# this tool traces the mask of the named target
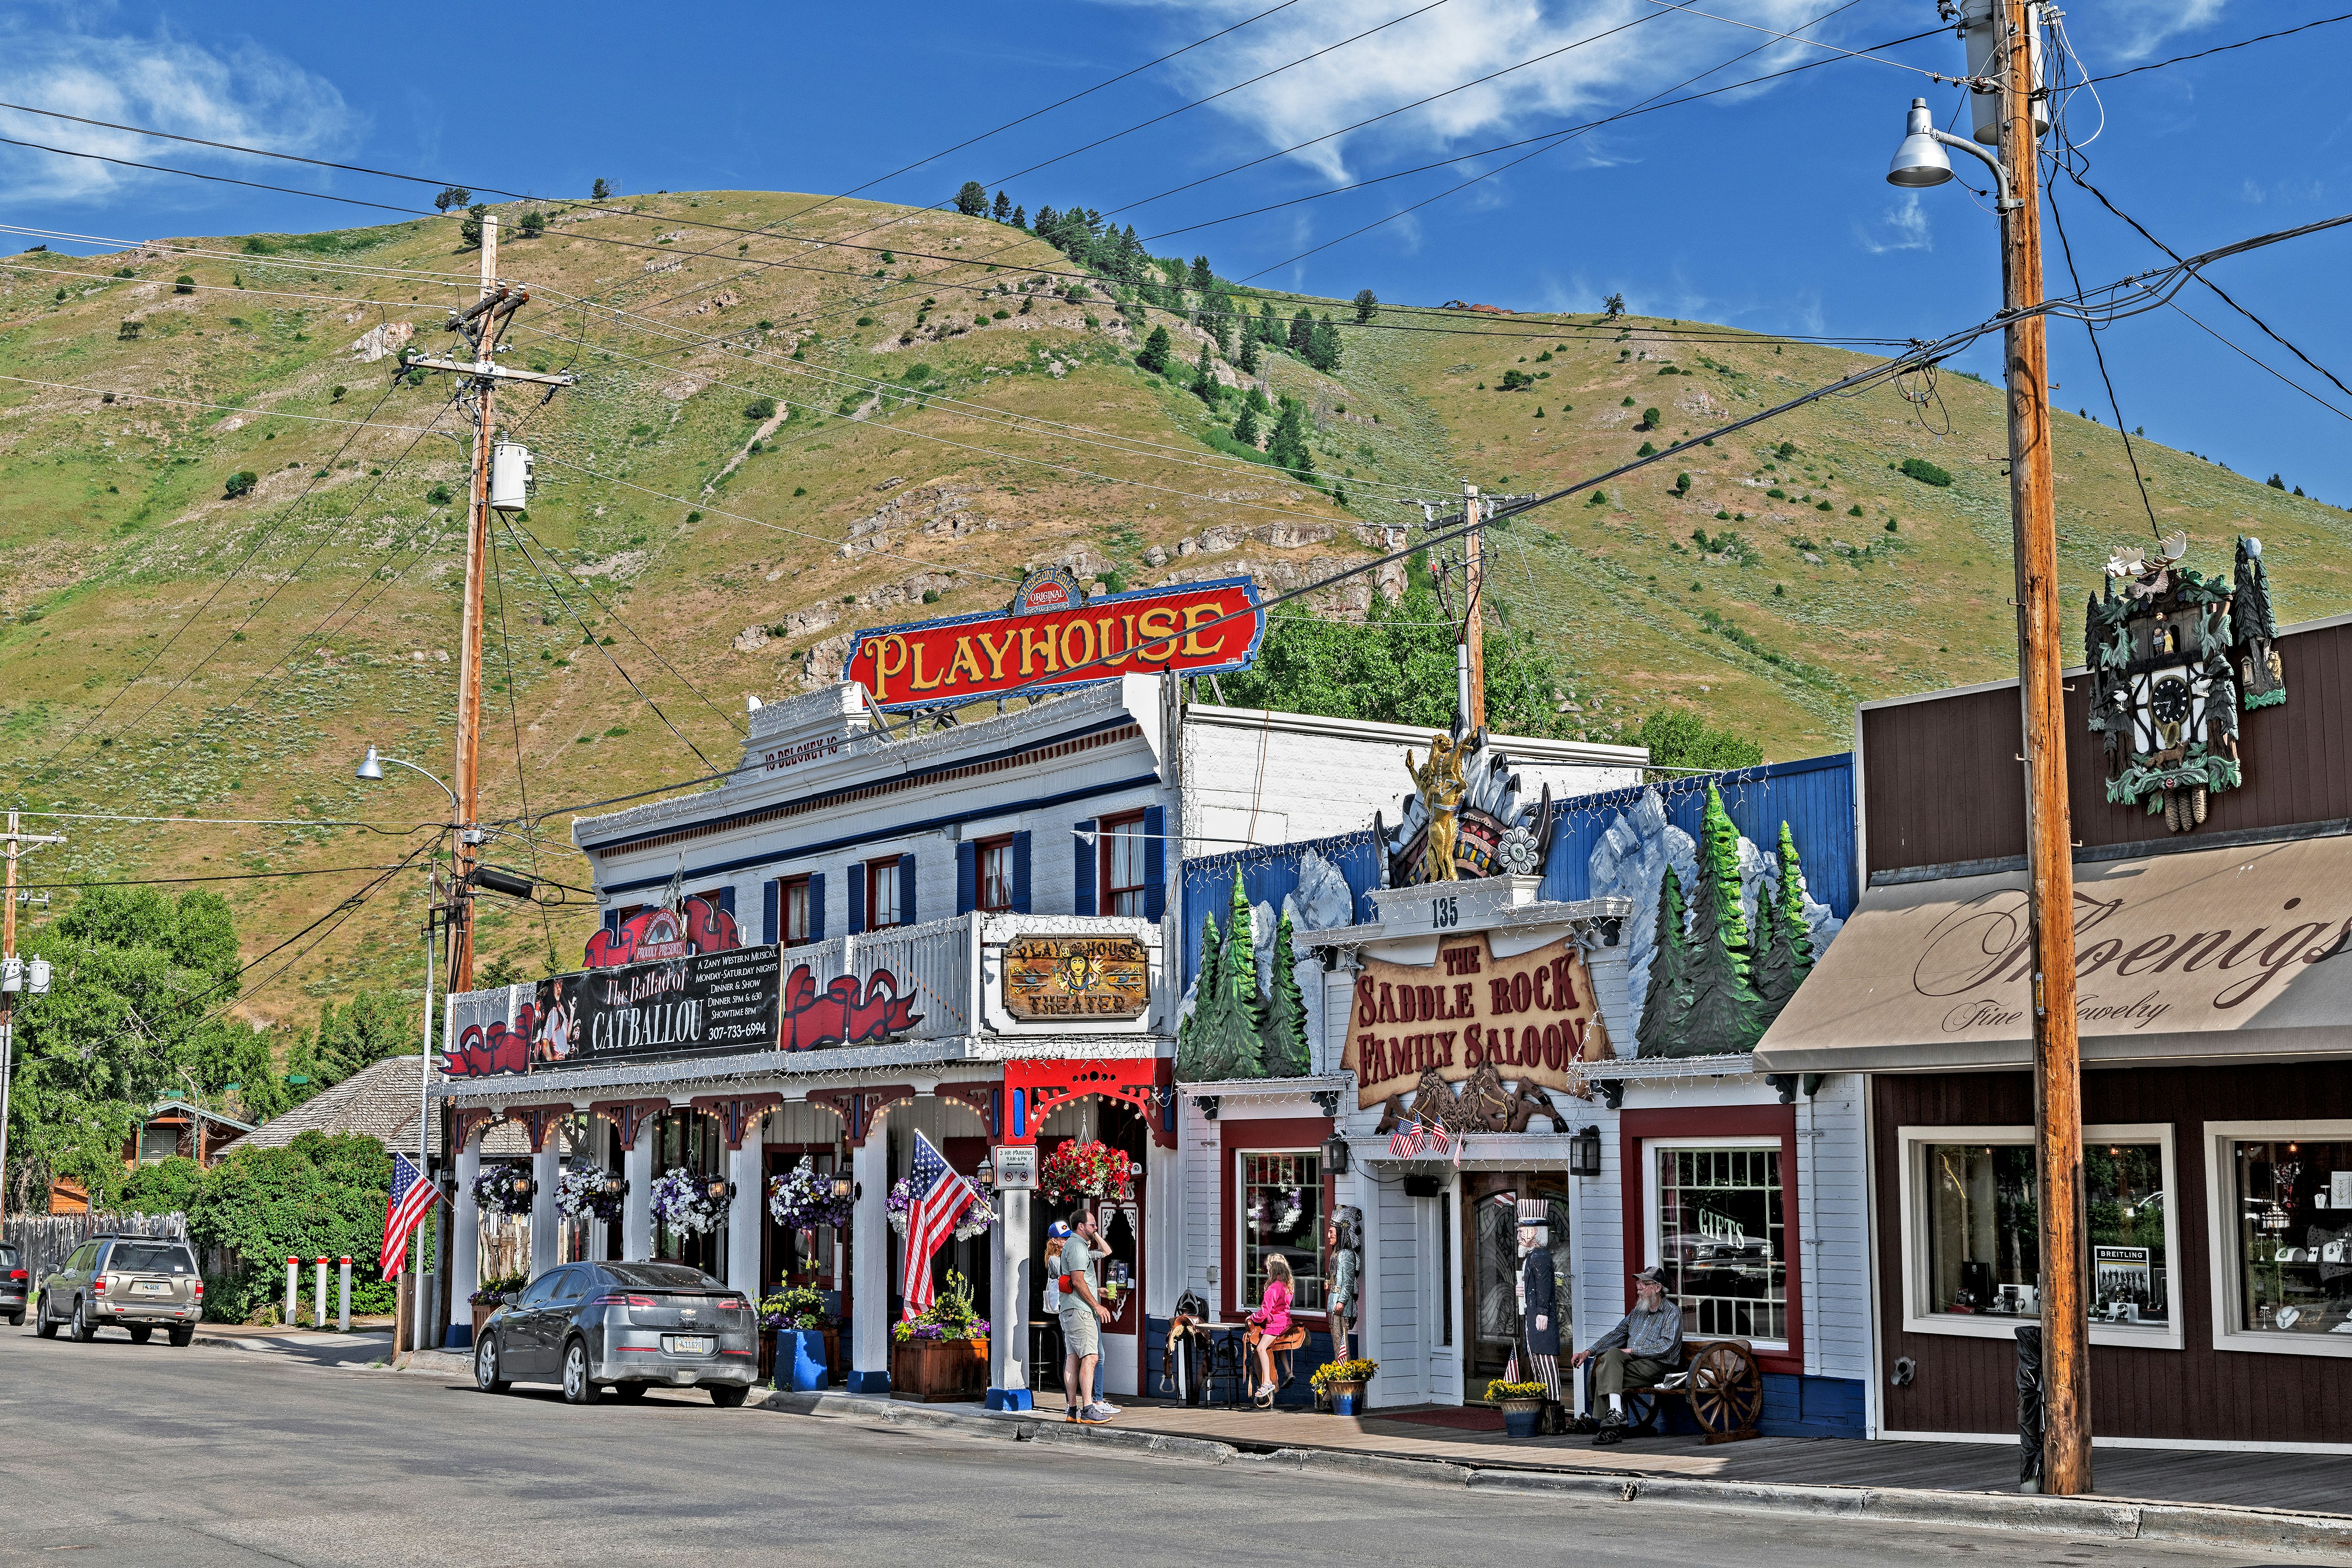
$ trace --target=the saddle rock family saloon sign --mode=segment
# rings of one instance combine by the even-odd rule
[[[1027,577],[1007,609],[859,632],[844,664],[848,678],[864,686],[879,706],[889,712],[932,709],[1024,691],[1066,689],[1135,673],[1223,674],[1249,668],[1264,633],[1264,618],[1252,581],[1240,578],[1088,597],[1067,569],[1055,568]]]
[[[1484,933],[1440,942],[1433,963],[1421,967],[1367,958],[1357,979],[1342,1065],[1357,1076],[1360,1107],[1369,1109],[1412,1089],[1431,1071],[1448,1083],[1466,1080],[1486,1067],[1506,1079],[1573,1091],[1580,1064],[1613,1056],[1581,953],[1566,937],[1511,957],[1496,958]]]

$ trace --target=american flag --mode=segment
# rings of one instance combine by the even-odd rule
[[[425,1180],[415,1165],[401,1154],[394,1154],[394,1168],[389,1193],[380,1271],[388,1276],[400,1273],[407,1242],[438,1194],[433,1185]]]
[[[905,1315],[910,1319],[934,1303],[930,1260],[939,1247],[951,1236],[957,1224],[978,1198],[977,1192],[966,1179],[953,1170],[924,1135],[917,1130],[910,1180],[911,1202],[907,1223]]]

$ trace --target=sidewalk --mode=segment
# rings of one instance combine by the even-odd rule
[[[199,1346],[273,1354],[330,1367],[366,1368],[388,1362],[392,1353],[392,1330],[388,1323],[378,1329],[357,1323],[350,1333],[299,1328],[205,1323],[197,1326],[194,1342]]]
[[[1293,1413],[1210,1410],[1131,1399],[1117,1422],[1097,1427],[1065,1424],[1057,1409],[1013,1415],[971,1405],[929,1405],[876,1397],[773,1392],[763,1407],[803,1416],[920,1427],[996,1440],[1073,1443],[1168,1458],[1328,1470],[1387,1481],[1554,1492],[1585,1500],[1679,1505],[2055,1532],[2098,1538],[2165,1540],[2315,1554],[2326,1560],[2352,1561],[2352,1482],[2342,1457],[2139,1449],[2096,1452],[2097,1495],[2070,1499],[2018,1494],[2015,1451],[2007,1446],[1772,1438],[1708,1447],[1689,1437],[1642,1439],[1602,1449],[1580,1437],[1524,1440],[1412,1421],[1408,1411],[1360,1419]]]

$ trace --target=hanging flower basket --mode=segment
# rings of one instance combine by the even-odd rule
[[[608,1173],[588,1165],[573,1165],[565,1170],[558,1184],[557,1201],[559,1209],[568,1217],[597,1219],[609,1225],[620,1221],[624,1199],[619,1192],[607,1192]]]
[[[723,1204],[709,1197],[710,1179],[680,1167],[673,1167],[653,1181],[651,1192],[651,1208],[656,1217],[681,1235],[698,1235],[715,1228],[723,1219]]]
[[[833,1196],[833,1177],[815,1172],[811,1158],[804,1156],[797,1166],[770,1181],[769,1206],[772,1219],[788,1229],[807,1229],[820,1227],[845,1228],[850,1226],[854,1206],[852,1198]]]
[[[478,1207],[483,1212],[500,1215],[525,1215],[530,1212],[531,1201],[527,1193],[517,1191],[517,1181],[524,1173],[517,1167],[503,1165],[483,1166],[473,1183],[473,1194]]]
[[[1096,1139],[1084,1142],[1072,1141],[1060,1145],[1044,1161],[1039,1173],[1038,1190],[1051,1203],[1066,1203],[1080,1197],[1116,1197],[1123,1200],[1132,1195],[1132,1182],[1128,1156]]]
[[[958,1222],[953,1233],[957,1239],[967,1239],[988,1233],[999,1217],[989,1193],[975,1186],[975,1201]],[[901,1237],[907,1235],[914,1195],[913,1177],[905,1177],[893,1184],[886,1201],[886,1213],[893,1232]]]

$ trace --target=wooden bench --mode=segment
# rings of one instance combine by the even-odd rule
[[[1708,1445],[1748,1439],[1761,1436],[1757,1427],[1762,1403],[1761,1372],[1748,1341],[1733,1340],[1684,1341],[1682,1361],[1658,1386],[1630,1391],[1625,1397],[1630,1435],[1660,1436],[1666,1401],[1684,1400]]]

